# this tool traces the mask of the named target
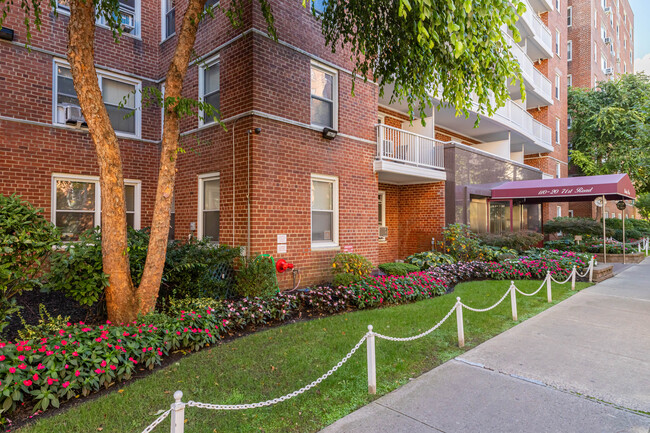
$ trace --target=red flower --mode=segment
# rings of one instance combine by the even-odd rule
[[[16,372],[16,368],[12,367],[10,367],[9,370],[10,374],[11,372],[12,374]]]
[[[70,382],[68,381],[67,381],[63,383],[62,386],[63,388],[67,388],[69,386]]]
[[[78,377],[80,375],[80,371],[78,370],[76,370],[74,375],[76,376],[74,377]]]
[[[37,381],[39,377],[38,374],[34,374],[33,376],[33,380],[36,381]]]
[[[118,368],[114,365],[110,365],[110,369],[114,371],[115,370]]]
[[[5,356],[4,355],[0,355],[0,361],[4,361],[5,360]]]
[[[32,385],[32,381],[30,380],[25,380],[24,379],[23,384],[28,387]]]

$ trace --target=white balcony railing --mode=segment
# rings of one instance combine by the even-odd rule
[[[377,155],[378,159],[389,160],[415,166],[441,170],[444,170],[444,144],[432,138],[412,133],[407,131],[381,124],[377,126]]]
[[[551,81],[535,68],[533,62],[519,45],[507,34],[505,34],[506,41],[511,45],[511,51],[519,63],[525,80],[532,84],[532,89],[529,85],[525,90],[535,92],[547,101],[552,102],[552,86]]]
[[[538,43],[548,53],[552,56],[552,35],[550,30],[543,22],[537,13],[535,13],[528,0],[522,0],[525,4],[526,10],[522,16],[522,18],[532,30],[535,39]]]
[[[534,137],[535,140],[543,145],[552,147],[551,138],[551,129],[533,118],[524,108],[511,100],[508,100],[504,106],[498,109],[494,117],[498,116],[507,121],[512,123],[525,134]]]

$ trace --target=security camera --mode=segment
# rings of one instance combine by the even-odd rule
[[[255,134],[259,135],[261,132],[261,128],[258,127],[254,129]]]

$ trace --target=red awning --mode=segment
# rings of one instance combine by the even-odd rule
[[[491,198],[495,200],[523,199],[527,202],[535,203],[548,202],[588,201],[604,195],[607,200],[631,200],[636,198],[636,193],[631,181],[627,174],[606,175],[516,181],[505,183],[492,189]]]

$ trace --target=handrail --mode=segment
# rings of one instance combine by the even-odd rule
[[[382,124],[377,124],[377,157],[381,160],[389,160],[419,167],[430,168],[444,170],[444,144],[436,139],[417,134],[401,129]]]

